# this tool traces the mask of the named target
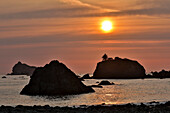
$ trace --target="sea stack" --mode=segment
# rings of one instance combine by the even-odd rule
[[[12,73],[10,74],[7,75],[26,75],[31,76],[36,68],[35,66],[30,66],[26,64],[22,63],[19,61],[18,63],[14,65],[12,69]]]
[[[145,70],[143,66],[136,61],[131,60],[124,58],[126,59],[118,58],[120,57],[115,57],[115,59],[109,58],[108,59],[106,55],[103,56],[103,61],[98,63],[96,68],[93,74],[93,78],[98,79],[131,79],[140,78],[144,78],[146,74],[145,75]]]
[[[87,86],[82,83],[80,79],[76,76],[76,74],[69,69],[62,63],[56,60],[53,61],[52,61],[48,64],[47,64],[43,67],[37,67],[30,79],[29,84],[24,87],[20,94],[31,95],[64,95],[77,94],[93,92],[95,91],[90,87]]]

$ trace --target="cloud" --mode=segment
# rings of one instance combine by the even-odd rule
[[[82,2],[78,0],[58,0],[59,4],[54,8],[54,7],[52,8],[42,9],[30,11],[25,11],[16,13],[12,13],[4,14],[0,15],[0,19],[25,19],[50,18],[70,17],[92,17],[111,16],[113,17],[118,16],[122,16],[141,15],[170,15],[170,6],[169,8],[170,2],[168,1],[167,0],[162,3],[158,0],[154,3],[150,1],[145,2],[137,1],[136,4],[139,8],[135,8],[119,10],[113,9],[108,9]]]
[[[76,5],[83,7],[86,7],[96,9],[101,9],[101,7],[99,7],[86,3],[84,3],[78,0],[61,0],[59,1],[67,4],[70,5],[70,4],[75,6]]]
[[[78,7],[76,8],[55,9],[52,9],[40,10],[28,12],[23,12],[11,14],[8,14],[0,15],[0,19],[32,19],[49,18],[54,18],[71,17],[97,17],[108,16],[112,17],[123,16],[143,15],[149,15],[147,16],[158,15],[170,15],[170,7],[169,9],[165,8],[154,8],[142,9],[124,10],[120,11],[98,12],[94,12],[90,13],[90,10],[94,11],[92,10],[94,9],[88,9],[85,7]],[[82,12],[87,12],[85,13],[80,13]]]
[[[99,34],[95,34],[91,35],[92,34],[81,35],[77,35],[77,36],[70,34],[55,34],[51,35],[35,36],[25,36],[17,37],[1,38],[0,41],[0,47],[1,49],[8,48],[22,48],[20,47],[27,48],[47,47],[50,48],[58,48],[83,47],[96,47],[94,48],[101,47],[129,47],[133,48],[138,47],[170,47],[170,41],[169,37],[170,35],[168,31],[166,33],[164,32],[163,34],[156,32],[154,34],[149,32],[148,33],[144,32],[146,33],[140,32],[142,33],[126,34],[121,34],[117,35],[115,34],[110,35],[107,39],[105,36]]]
[[[122,16],[126,16],[141,15],[147,15],[149,16],[158,15],[156,16],[161,15],[170,15],[170,7],[169,9],[165,8],[148,8],[146,9],[139,9],[125,10],[120,11],[108,12],[102,13],[90,14],[80,15],[78,16],[87,17],[99,17],[108,16],[113,17]]]
[[[90,4],[84,3],[78,0],[58,0],[60,1],[56,1],[56,7],[49,8],[45,9],[39,9],[27,11],[23,11],[15,13],[10,13],[2,14],[0,15],[0,19],[22,19],[43,18],[48,18],[65,17],[77,17],[81,14],[87,14],[100,12],[111,11],[111,10],[103,8],[96,6]]]

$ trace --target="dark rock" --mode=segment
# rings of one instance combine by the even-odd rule
[[[24,106],[22,105],[17,105],[16,108],[24,108]]]
[[[170,106],[170,101],[169,101],[164,104]]]
[[[102,105],[93,105],[89,106],[85,105],[79,105],[81,106],[74,108],[76,107],[61,107],[55,106],[57,107],[43,106],[34,106],[36,107],[27,106],[19,107],[3,106],[0,107],[0,113],[170,113],[170,109],[169,105],[164,104],[160,105],[147,105],[143,104],[139,105],[132,104],[118,105],[113,105],[109,106],[104,103],[100,104]]]
[[[36,68],[36,69],[31,77],[29,84],[24,87],[20,94],[33,95],[63,95],[76,94],[94,92],[94,90],[90,87],[85,86],[77,76],[69,69],[63,64],[59,62],[56,60],[57,61],[52,61],[48,64],[43,67],[40,67]]]
[[[85,81],[81,76],[77,75],[76,75],[81,81]]]
[[[4,78],[8,78],[5,76],[1,77]]]
[[[127,59],[122,59],[118,57],[117,58],[116,56],[114,60],[106,60],[98,63],[96,68],[93,74],[93,78],[98,79],[125,79],[140,78],[144,78],[145,76],[145,70],[143,66],[136,61],[131,60]]]
[[[100,85],[91,85],[90,87],[100,88],[104,88]]]
[[[114,85],[114,83],[110,83],[109,81],[102,81],[97,85]]]
[[[31,76],[36,68],[35,66],[30,66],[26,64],[24,64],[19,61],[17,64],[15,64],[12,70],[12,73],[10,74],[7,75],[26,75]]]
[[[161,104],[159,102],[153,101],[151,102],[147,102],[150,104]]]
[[[92,78],[88,75],[90,74],[86,74],[81,78],[84,79],[90,79]]]
[[[151,72],[151,75],[149,76],[150,75],[146,75],[150,77],[153,78],[160,78],[161,79],[166,78],[170,78],[170,71],[167,71],[163,70],[159,72],[155,71],[156,72]]]
[[[86,81],[82,78],[78,78],[82,81]]]

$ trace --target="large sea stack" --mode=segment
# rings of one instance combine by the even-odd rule
[[[84,85],[76,75],[75,73],[74,73],[63,64],[56,60],[54,61],[52,61],[48,64],[43,67],[37,67],[30,79],[29,84],[24,87],[20,94],[31,95],[62,95],[77,94],[93,92],[95,91],[90,87]]]
[[[12,73],[8,75],[26,75],[31,76],[36,68],[35,66],[30,66],[26,64],[22,63],[19,61],[18,63],[14,65],[12,69]]]
[[[98,79],[129,79],[140,78],[144,78],[145,76],[145,70],[143,66],[136,61],[131,60],[124,58],[126,59],[118,58],[120,57],[115,57],[115,59],[110,58],[106,59],[103,61],[98,63],[96,68],[93,74],[93,78]]]

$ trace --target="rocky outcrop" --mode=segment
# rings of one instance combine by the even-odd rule
[[[98,88],[104,88],[100,85],[92,85],[89,87]]]
[[[12,73],[10,74],[7,75],[26,75],[31,76],[36,68],[35,66],[30,66],[26,64],[24,64],[19,61],[17,64],[15,64],[12,70]]]
[[[8,78],[6,76],[2,76],[2,78]]]
[[[136,61],[131,60],[124,58],[126,59],[122,59],[118,57],[115,57],[115,59],[109,59],[98,63],[96,68],[93,74],[93,78],[98,79],[127,79],[140,78],[144,78],[145,76],[145,70],[143,66]]]
[[[83,75],[82,79],[91,79],[90,75],[88,74],[84,74],[86,75]]]
[[[162,70],[159,72],[155,71],[153,72],[152,70],[151,74],[146,75],[145,79],[146,78],[160,78],[161,79],[166,78],[170,78],[170,71]]]
[[[113,81],[112,83],[108,81],[102,81],[97,85],[114,85]]]
[[[94,91],[91,87],[85,86],[77,76],[69,69],[62,63],[61,63],[56,60],[54,61],[52,61],[48,64],[43,67],[40,67],[36,68],[36,69],[31,77],[29,84],[24,87],[20,94],[33,95],[63,95],[76,94],[85,93],[94,92]]]

